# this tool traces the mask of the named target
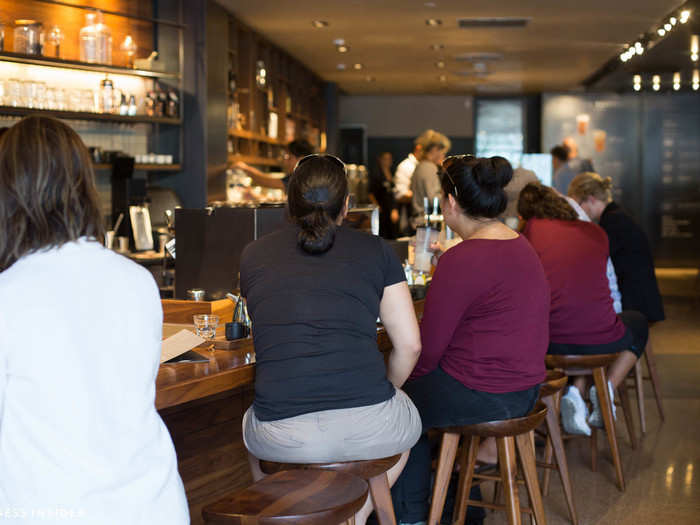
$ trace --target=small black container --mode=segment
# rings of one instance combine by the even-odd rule
[[[248,337],[249,333],[249,327],[242,323],[236,322],[226,323],[225,334],[226,340],[234,340]]]

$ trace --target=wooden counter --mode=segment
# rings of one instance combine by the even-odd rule
[[[156,405],[171,434],[178,456],[178,468],[186,489],[192,524],[197,525],[203,523],[201,516],[202,507],[223,497],[226,493],[243,488],[252,483],[247,462],[247,455],[242,438],[242,417],[254,398],[255,365],[252,338],[238,341],[232,350],[220,350],[194,349],[198,353],[210,359],[207,363],[162,364],[159,370],[156,383]],[[393,346],[384,330],[378,330],[378,347],[386,356]],[[417,316],[422,317],[424,300],[414,302]]]

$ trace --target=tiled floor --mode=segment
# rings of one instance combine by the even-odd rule
[[[668,319],[652,328],[652,338],[665,398],[666,422],[660,422],[650,385],[646,385],[647,432],[637,450],[630,449],[624,425],[617,422],[627,488],[623,494],[616,487],[605,439],[599,437],[600,455],[598,473],[591,472],[588,440],[573,440],[567,446],[567,455],[571,470],[580,525],[645,525],[649,524],[700,525],[700,299],[696,271],[659,271]],[[550,495],[544,499],[548,525],[570,524],[558,475],[553,474]],[[506,524],[504,513],[489,511],[485,525]],[[636,429],[639,434],[636,403],[632,400]],[[485,486],[484,495],[488,499],[490,490]],[[529,523],[526,516],[522,522]]]

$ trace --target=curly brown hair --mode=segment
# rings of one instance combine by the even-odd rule
[[[571,205],[564,198],[551,188],[538,183],[529,183],[523,189],[520,194],[518,202],[518,212],[524,220],[528,220],[532,218],[549,219],[556,219],[572,221],[578,219],[578,215]]]
[[[81,237],[89,237],[101,241],[104,237],[104,227],[91,159],[86,147],[76,132],[60,121],[48,117],[30,116],[11,127],[0,139],[0,236],[0,272],[6,270],[24,255],[48,248],[57,247]]]

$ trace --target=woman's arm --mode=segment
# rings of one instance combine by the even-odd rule
[[[390,355],[387,370],[387,377],[394,384],[396,388],[400,388],[409,376],[417,361],[421,351],[420,335],[412,299],[406,281],[398,283],[385,287],[380,305],[380,316],[386,330],[393,345],[393,349]]]
[[[241,161],[234,163],[234,167],[243,171],[253,180],[253,184],[266,187],[285,190],[285,187],[282,178],[277,177],[264,173],[256,168]]]

